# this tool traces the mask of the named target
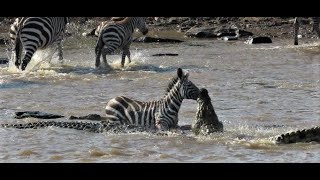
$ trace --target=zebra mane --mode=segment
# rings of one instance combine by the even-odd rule
[[[174,77],[169,81],[168,86],[166,90],[166,94],[170,92],[170,91],[178,81],[180,79],[178,78],[180,77],[176,76]]]

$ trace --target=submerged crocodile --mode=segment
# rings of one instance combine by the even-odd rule
[[[211,102],[211,98],[209,97],[207,89],[201,88],[199,96],[197,100],[198,104],[198,110],[196,114],[196,117],[193,122],[192,126],[192,130],[194,134],[199,135],[197,134],[204,135],[208,135],[215,132],[223,132],[223,125],[221,121],[219,121]],[[273,141],[277,144],[286,144],[302,142],[312,142],[310,141],[320,142],[320,126],[316,126],[308,129],[299,130],[282,134],[280,135],[269,138],[269,140]]]
[[[302,142],[310,142],[314,141],[316,142],[320,142],[320,126],[316,126],[311,128],[290,132],[273,137],[269,138],[274,141],[276,142],[274,143],[281,144],[286,144]]]
[[[106,132],[121,133],[140,132],[149,131],[143,127],[132,125],[117,125],[111,124],[106,121],[92,122],[72,121],[39,121],[37,122],[26,123],[16,124],[0,124],[0,127],[10,128],[25,129],[36,129],[53,126],[62,128],[66,128],[80,130],[84,130],[90,132],[99,133]]]

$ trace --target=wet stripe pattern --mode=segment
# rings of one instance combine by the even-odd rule
[[[188,79],[189,73],[184,73],[182,69],[178,68],[177,72],[177,76],[170,81],[168,86],[170,89],[165,96],[161,99],[157,101],[142,102],[129,98],[130,97],[119,96],[112,99],[108,102],[105,109],[106,111],[106,117],[111,124],[127,124],[140,126],[153,129],[155,128],[159,130],[168,130],[171,128],[176,128],[178,124],[178,113],[183,100],[184,99],[191,99],[196,100],[199,94],[199,89]]]
[[[13,52],[15,56],[15,64],[18,69],[21,64],[21,70],[25,70],[26,66],[30,61],[34,53],[39,49],[43,49],[56,42],[57,42],[59,59],[61,61],[63,60],[62,45],[61,45],[68,21],[68,17],[23,17],[19,18],[16,18],[15,22],[11,26],[9,31],[10,41],[13,48]],[[21,59],[22,51],[22,50],[26,51]]]

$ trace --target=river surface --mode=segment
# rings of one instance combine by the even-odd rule
[[[86,162],[90,163],[173,162],[183,163],[192,162],[209,163],[292,162],[320,162],[320,143],[301,143],[286,145],[276,145],[267,138],[286,132],[320,125],[320,41],[311,39],[300,40],[300,46],[293,46],[293,39],[274,39],[272,44],[249,45],[241,41],[228,42],[214,39],[199,39],[185,38],[181,34],[172,32],[150,32],[151,36],[182,39],[184,43],[132,43],[131,48],[132,63],[126,63],[125,68],[120,68],[120,54],[106,56],[112,69],[94,69],[95,60],[94,56],[95,39],[77,36],[67,38],[64,42],[64,64],[59,64],[56,55],[49,49],[37,52],[24,73],[19,71],[11,64],[0,65],[0,123],[22,123],[39,121],[33,118],[15,119],[13,114],[18,111],[39,111],[65,115],[66,118],[56,119],[67,121],[70,115],[81,116],[94,113],[103,115],[106,103],[115,96],[124,95],[143,101],[157,100],[163,97],[170,78],[176,75],[176,71],[179,67],[189,72],[189,79],[199,87],[208,89],[215,111],[224,125],[224,133],[219,133],[204,137],[197,137],[190,133],[182,134],[171,133],[167,136],[158,136],[148,133],[117,134],[109,133],[93,133],[76,130],[53,127],[41,129],[21,129],[0,128],[0,162],[25,162],[79,163]],[[196,100],[184,100],[179,113],[179,125],[191,124],[195,117],[197,106]],[[0,46],[0,57],[4,58],[9,56],[5,46]],[[159,53],[177,53],[179,56],[151,56]],[[51,65],[47,62],[53,54]]]

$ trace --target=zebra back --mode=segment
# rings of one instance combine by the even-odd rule
[[[115,24],[117,24],[132,28],[132,27],[135,28],[139,29],[140,32],[144,35],[146,35],[148,33],[148,29],[146,25],[146,17],[126,17],[126,18],[120,21],[115,21]]]
[[[28,37],[38,37],[40,45],[41,46],[43,47],[43,43],[48,44],[58,39],[60,35],[63,35],[65,31],[66,27],[70,20],[66,17],[19,17],[21,18],[16,18],[14,22],[10,27],[9,34],[11,42],[13,45],[15,43],[16,39],[19,34],[17,33],[23,32]]]
[[[23,17],[21,18],[17,18],[11,27],[9,32],[12,46],[14,51],[15,58],[15,64],[18,69],[21,65],[21,70],[25,70],[26,67],[30,61],[34,53],[40,48],[45,48],[51,45],[55,42],[57,42],[59,54],[59,60],[61,61],[63,58],[62,51],[61,42],[64,37],[65,32],[67,24],[69,21],[67,17]],[[26,51],[21,59],[22,50]],[[21,64],[22,59],[22,66]]]
[[[142,34],[144,35],[148,33],[148,29],[146,23],[146,18],[142,17],[126,17],[126,18],[120,21],[112,21],[108,22],[106,21],[101,23],[98,27],[96,31],[100,34],[102,33],[102,34],[106,33],[107,34],[111,32],[117,33],[118,34],[123,38],[126,36],[131,36],[134,31],[136,28],[143,33]],[[100,32],[99,30],[98,28],[100,28]]]

